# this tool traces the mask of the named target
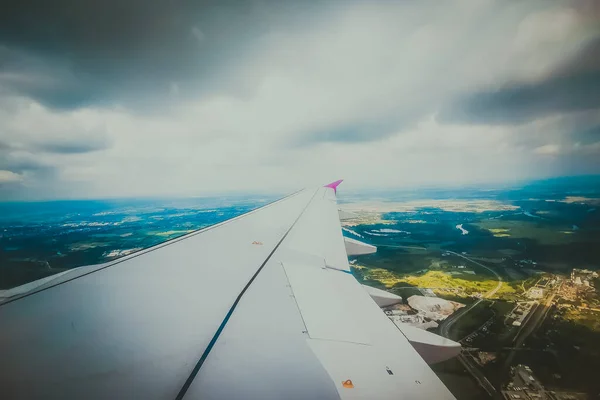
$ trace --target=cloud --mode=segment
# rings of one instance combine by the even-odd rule
[[[95,134],[88,137],[70,137],[51,138],[48,140],[43,140],[38,143],[34,144],[34,148],[40,151],[54,153],[70,154],[81,153],[87,153],[107,149],[109,145],[107,138],[101,134]]]
[[[11,172],[12,177],[18,176],[19,180],[13,180],[11,185],[3,185],[0,189],[0,198],[22,198],[53,197],[65,192],[65,187],[61,185],[61,175],[66,165],[75,168],[93,153],[100,153],[110,149],[112,142],[102,120],[94,118],[95,114],[85,110],[79,110],[66,113],[56,113],[30,100],[17,97],[4,97],[3,101],[6,106],[0,108],[0,170]]]
[[[240,1],[191,3],[126,1],[82,2],[29,0],[15,3],[0,19],[0,168],[22,176],[1,198],[141,196],[146,195],[194,195],[229,191],[287,191],[344,177],[353,188],[501,181],[598,170],[595,133],[600,122],[594,79],[597,75],[597,8],[551,0],[520,2],[465,0],[441,5],[437,2]]]
[[[311,7],[307,5],[299,6],[290,1],[231,1],[226,4],[219,1],[181,2],[149,2],[141,0],[108,0],[103,2],[59,0],[50,5],[43,0],[9,1],[0,17],[0,65],[10,72],[21,72],[39,79],[13,80],[6,85],[13,93],[31,97],[48,107],[59,109],[71,109],[95,104],[112,105],[115,99],[137,109],[145,109],[166,105],[162,98],[169,90],[170,81],[185,82],[186,95],[212,94],[224,90],[235,92],[239,90],[230,80],[229,71],[236,69],[264,34],[285,24],[298,23]]]
[[[591,124],[587,126],[582,123],[580,128],[573,131],[569,138],[572,143],[582,145],[588,145],[593,144],[600,141],[600,124]]]
[[[402,107],[412,104],[410,112],[421,116],[431,111],[431,99],[452,89],[518,74],[535,75],[562,55],[545,49],[543,39],[531,40],[537,31],[553,36],[554,48],[573,37],[573,20],[579,22],[579,13],[559,24],[563,38],[536,21],[535,15],[550,13],[541,5],[554,3],[534,1],[529,4],[508,6],[498,2],[463,1],[441,7],[435,2],[412,3],[323,1],[298,4],[292,1],[170,2],[147,2],[136,0],[98,2],[59,0],[50,7],[42,0],[29,0],[22,2],[14,1],[0,17],[0,63],[11,77],[0,78],[6,90],[30,97],[50,108],[67,109],[97,105],[107,107],[117,104],[144,112],[152,112],[158,107],[177,106],[169,95],[175,81],[179,88],[178,100],[206,98],[224,94],[244,99],[253,98],[265,79],[283,75],[294,79],[295,84],[324,84],[322,92],[331,91],[329,97],[354,96],[376,106],[404,96],[413,101],[400,103]],[[524,17],[533,21],[527,29],[520,28]],[[421,86],[430,81],[430,98]],[[541,65],[530,61],[543,58]],[[485,41],[481,31],[486,28]]]
[[[8,183],[12,183],[21,181],[22,179],[23,178],[19,175],[11,171],[5,170],[0,170],[0,185]]]
[[[600,108],[600,71],[596,72],[574,76],[552,78],[536,84],[514,85],[497,90],[480,92],[466,96],[440,115],[441,120],[445,122],[502,124],[518,124],[554,113],[587,110]]]
[[[51,166],[40,161],[38,157],[28,152],[15,152],[5,151],[0,153],[2,159],[0,162],[0,168],[12,171],[21,174],[25,172],[34,172],[51,168]]]
[[[548,144],[535,148],[533,151],[534,153],[544,155],[557,155],[560,153],[561,149],[562,148],[558,145],[554,144]]]
[[[0,109],[2,137],[4,150],[10,153],[15,152],[55,153],[62,154],[85,153],[107,149],[111,144],[104,125],[101,121],[90,121],[88,111],[76,111],[68,114],[54,113],[40,105],[22,98],[13,98],[13,102],[9,110]]]
[[[439,117],[441,121],[457,123],[506,124],[519,124],[555,113],[600,109],[600,34],[572,58],[560,65],[547,76],[534,82],[512,82],[498,89],[488,89],[468,94],[459,98],[445,109],[441,111]]]

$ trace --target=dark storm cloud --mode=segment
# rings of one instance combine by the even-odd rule
[[[4,2],[0,18],[0,65],[5,71],[30,75],[41,79],[13,79],[4,84],[12,91],[32,97],[50,107],[68,109],[93,104],[121,102],[152,102],[167,94],[172,83],[176,82],[185,96],[185,89],[203,92],[209,92],[228,85],[221,75],[225,64],[234,65],[241,60],[245,50],[258,38],[272,29],[274,25],[286,23],[281,15],[294,15],[306,9],[301,3],[267,1],[171,1],[121,0],[94,1],[88,0],[9,0]]]
[[[590,110],[600,108],[600,38],[596,38],[574,57],[559,67],[546,78],[535,83],[507,85],[499,89],[475,92],[464,96],[456,100],[452,105],[441,111],[438,117],[441,122],[485,124],[518,124],[530,121],[554,113]]]

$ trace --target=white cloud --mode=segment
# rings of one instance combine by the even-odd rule
[[[592,29],[582,35],[581,24],[582,15],[569,5],[565,5],[529,14],[519,23],[517,33],[514,42],[514,53],[521,61],[519,67],[524,77],[534,80],[551,72],[557,60],[563,60],[578,50],[578,46],[572,46],[573,42],[583,42],[587,39],[585,35],[594,33]]]
[[[33,101],[21,98],[13,98],[12,106],[9,111],[0,110],[3,122],[1,127],[3,134],[2,140],[7,142],[15,150],[33,150],[41,152],[74,153],[91,151],[104,148],[109,145],[102,121],[93,121],[86,116],[95,111],[83,109],[66,114],[57,112],[53,112]]]
[[[540,146],[534,149],[534,153],[542,155],[548,155],[553,156],[557,155],[561,152],[561,148],[560,145],[554,144],[545,144],[547,145]]]
[[[11,171],[4,170],[0,170],[0,184],[9,183],[19,182],[23,179],[22,178],[19,174],[14,173]]]

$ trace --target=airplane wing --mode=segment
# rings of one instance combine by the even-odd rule
[[[8,293],[0,307],[0,391],[2,398],[21,399],[54,398],[121,399],[450,399],[454,398],[415,349],[404,332],[384,314],[374,300],[350,273],[345,242],[341,232],[335,193],[338,182],[324,187],[304,190],[243,215],[104,264],[81,268]]]

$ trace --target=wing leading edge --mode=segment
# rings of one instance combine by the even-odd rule
[[[355,398],[450,399],[454,398],[414,349],[403,333],[392,323],[350,273],[334,195],[339,182],[322,188],[305,190],[240,217],[159,246],[61,280],[0,306],[0,354],[0,390],[13,398],[200,398],[204,399]]]

